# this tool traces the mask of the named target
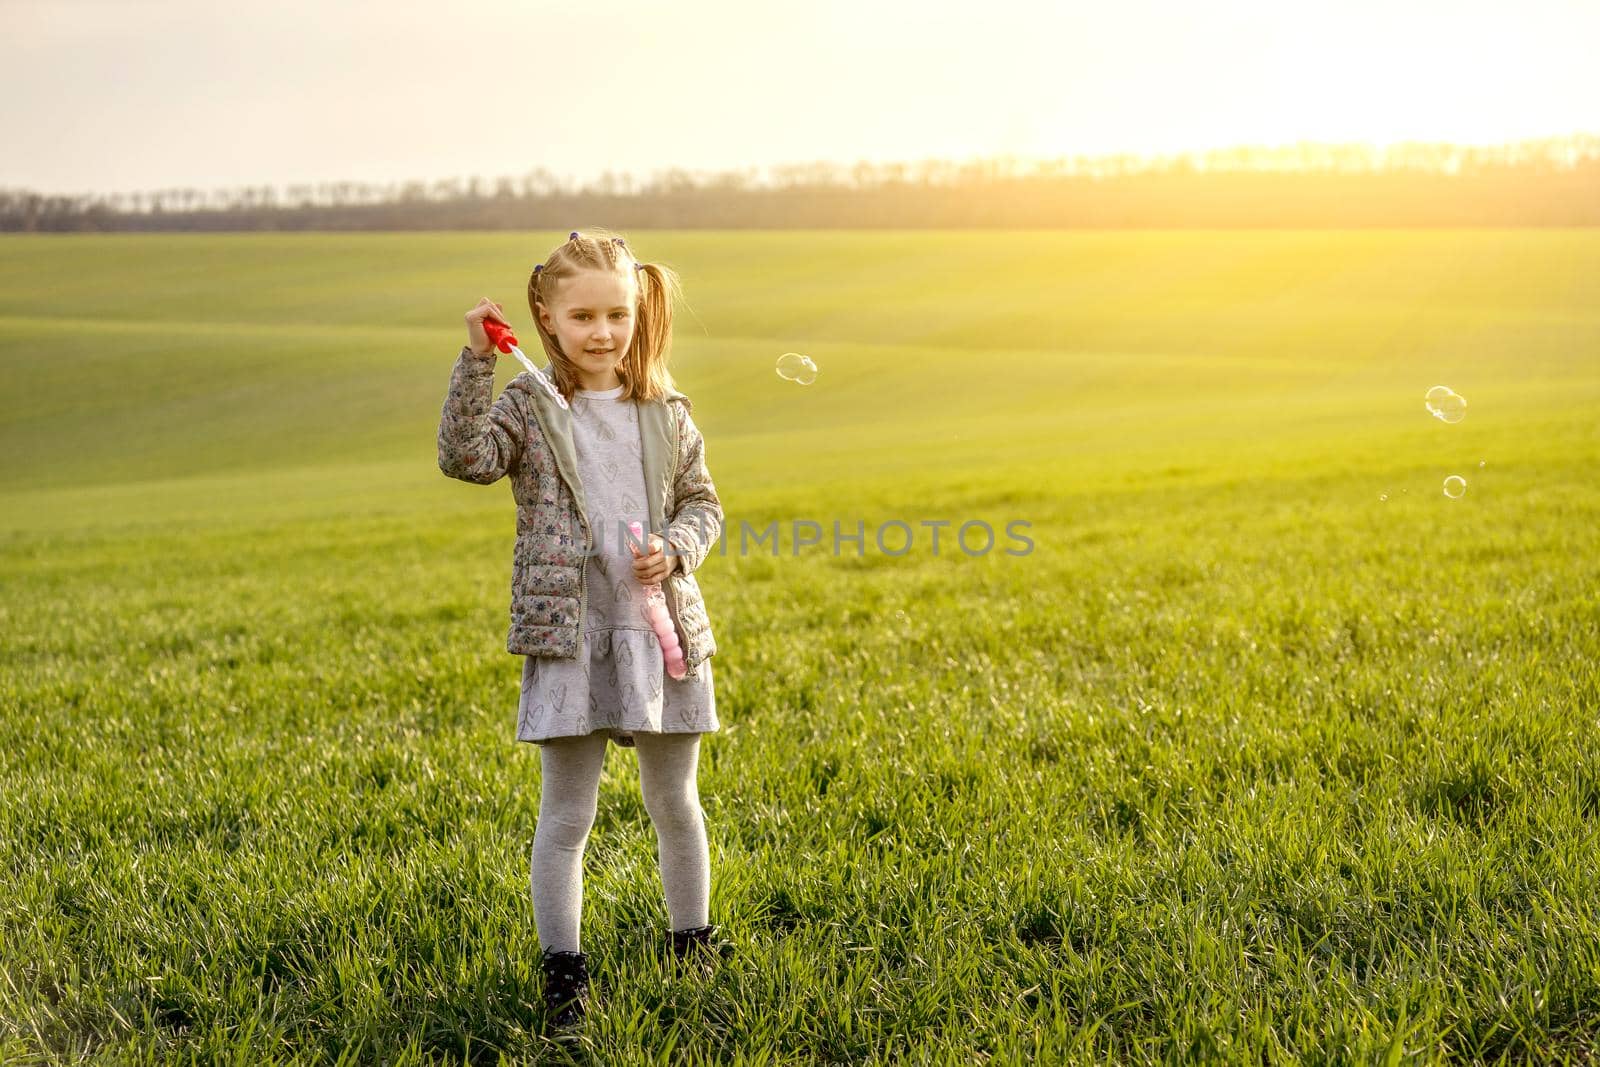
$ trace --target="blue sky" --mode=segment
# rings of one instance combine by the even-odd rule
[[[4,101],[0,185],[69,193],[349,180],[380,182],[521,174],[538,167],[581,179],[606,171],[707,170],[801,162],[1165,152],[1250,143],[1445,140],[1475,143],[1600,130],[1600,66],[1586,54],[1600,37],[1600,3],[1571,0],[1304,3],[1215,0],[1211,3],[1067,3],[741,2],[550,3],[465,0],[461,3],[153,0],[0,0],[0,83]]]

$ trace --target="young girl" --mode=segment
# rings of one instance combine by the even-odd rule
[[[454,365],[438,434],[438,465],[448,476],[484,485],[510,475],[517,514],[507,651],[524,656],[517,738],[541,746],[542,786],[531,864],[531,886],[547,1003],[557,1026],[578,1021],[588,1007],[589,957],[579,949],[583,859],[608,742],[637,749],[643,798],[658,837],[659,859],[675,958],[694,955],[703,971],[729,946],[709,922],[709,853],[696,779],[700,734],[719,730],[710,659],[717,649],[694,572],[721,536],[723,516],[688,398],[674,388],[667,368],[677,276],[668,266],[637,262],[621,236],[575,232],[529,276],[528,299],[549,366],[517,375],[491,405],[496,351],[483,326],[485,318],[505,323],[501,305],[485,298],[465,316],[469,340]],[[679,680],[665,672],[661,642],[641,610],[645,585],[661,583],[688,673]],[[628,522],[639,521],[648,541],[631,536]]]

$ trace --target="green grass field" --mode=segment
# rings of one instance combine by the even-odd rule
[[[606,1003],[573,1056],[592,1062],[1594,1062],[1600,1055],[1600,360],[1600,232],[1486,230],[1306,232],[631,233],[641,257],[678,267],[690,301],[678,320],[674,373],[692,400],[731,529],[781,524],[783,555],[712,554],[699,574],[717,636],[720,731],[702,744],[700,787],[712,852],[712,911],[741,952],[710,982],[671,979],[661,961],[668,924],[633,752],[612,748],[587,854],[583,935]],[[538,749],[514,741],[519,662],[504,651],[514,517],[508,485],[454,482],[436,469],[435,432],[466,309],[491,295],[531,337],[525,274],[564,234],[17,237],[0,240],[0,539],[5,637],[0,673],[0,1062],[491,1062],[559,1055],[543,1035],[528,865],[540,794]],[[880,552],[871,531],[888,521],[949,521],[936,556],[922,528],[906,555]],[[1421,395],[1442,382],[1470,401],[1458,426],[1428,417]],[[822,368],[815,385],[792,385],[772,371],[784,351],[807,352]],[[968,556],[950,538],[973,519],[1001,534],[994,551]],[[865,554],[831,552],[833,521],[868,530]],[[792,522],[828,528],[823,544],[790,553]],[[1029,522],[1030,554],[1005,555],[1009,521]],[[1441,493],[1448,474],[1468,479],[1462,500]],[[496,392],[521,366],[502,356]]]

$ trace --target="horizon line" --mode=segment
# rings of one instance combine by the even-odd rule
[[[1266,164],[1242,169],[1315,172],[1336,161],[1305,159],[1307,153],[1343,154],[1352,161],[1361,155],[1378,166],[1406,161],[1427,162],[1427,156],[1449,151],[1456,157],[1439,168],[1447,171],[1459,167],[1462,158],[1502,157],[1508,152],[1538,150],[1531,158],[1556,159],[1551,149],[1564,149],[1568,165],[1600,154],[1600,131],[1581,131],[1489,141],[1407,139],[1390,141],[1354,140],[1309,140],[1237,143],[1169,150],[1042,154],[1001,151],[958,157],[930,156],[882,161],[839,158],[812,159],[729,167],[668,164],[644,173],[612,167],[586,179],[569,172],[555,173],[542,164],[516,173],[397,179],[326,178],[251,182],[211,186],[175,185],[104,191],[85,191],[39,194],[54,197],[128,198],[179,192],[198,192],[206,195],[263,188],[291,190],[335,186],[358,186],[397,191],[413,186],[433,187],[476,180],[491,185],[509,180],[539,177],[575,194],[606,179],[632,185],[675,176],[708,179],[723,177],[775,176],[827,169],[843,172],[865,168],[877,172],[899,169],[966,167],[1000,164],[1044,166],[1071,164],[1070,174],[1110,165],[1135,170],[1188,163],[1203,171],[1213,164],[1237,169],[1241,163]],[[35,193],[30,187],[5,185],[4,191]],[[1520,153],[1509,161],[1521,161]]]

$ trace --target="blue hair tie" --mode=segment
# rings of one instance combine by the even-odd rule
[[[544,264],[542,263],[536,265],[533,269],[534,273],[538,273],[544,268]]]
[[[572,231],[569,235],[569,241],[576,240],[579,236],[578,231]]]

